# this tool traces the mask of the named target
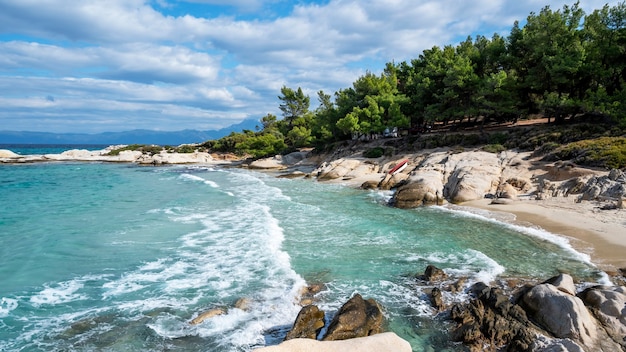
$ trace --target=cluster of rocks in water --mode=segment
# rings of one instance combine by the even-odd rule
[[[433,307],[435,318],[446,323],[451,341],[461,342],[471,351],[495,350],[502,351],[626,351],[626,286],[588,286],[578,291],[572,277],[567,274],[560,274],[541,283],[491,286],[481,282],[466,287],[466,278],[452,279],[441,269],[429,265],[423,274],[416,275],[415,284],[423,289]],[[285,337],[285,341],[307,339],[316,341],[287,343],[258,350],[263,352],[294,351],[306,350],[302,345],[317,351],[364,351],[365,342],[356,343],[362,349],[350,349],[350,345],[317,344],[317,342],[357,339],[383,333],[385,325],[383,307],[373,299],[365,299],[359,294],[355,294],[335,314],[330,324],[326,326],[325,313],[313,304],[304,306],[296,318],[292,328]],[[403,351],[407,346],[394,334],[384,338],[385,343],[378,344],[375,351]],[[447,303],[442,292],[466,293],[470,298],[459,302]]]
[[[567,274],[561,274],[538,284],[528,283],[511,288],[507,285],[501,286],[490,286],[480,281],[467,289],[470,299],[464,302],[447,305],[443,299],[441,291],[458,291],[459,282],[447,283],[447,277],[441,269],[429,266],[423,275],[417,278],[425,285],[434,285],[429,294],[432,305],[441,317],[452,322],[450,334],[452,340],[462,342],[472,351],[481,351],[487,348],[494,350],[521,351],[626,351],[626,286],[590,286],[577,291],[573,278]]]

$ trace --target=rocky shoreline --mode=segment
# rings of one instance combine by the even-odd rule
[[[626,350],[626,282],[625,275],[626,259],[621,253],[626,253],[626,224],[623,220],[623,199],[626,194],[626,176],[622,170],[594,170],[580,167],[568,162],[546,162],[529,152],[505,151],[496,154],[478,150],[469,151],[445,148],[412,152],[395,150],[376,158],[365,158],[366,150],[379,146],[352,141],[328,154],[316,154],[306,151],[252,161],[238,160],[202,152],[149,154],[136,151],[125,151],[115,156],[107,155],[114,146],[101,151],[74,150],[52,155],[22,156],[0,149],[0,163],[23,163],[53,161],[129,162],[146,165],[185,164],[218,164],[242,167],[274,173],[277,177],[306,178],[366,189],[395,190],[392,205],[403,208],[450,203],[475,206],[492,211],[516,212],[518,208],[539,214],[550,214],[569,228],[583,227],[608,242],[618,254],[604,263],[614,286],[575,286],[575,279],[565,273],[544,282],[524,283],[500,282],[492,286],[480,282],[467,289],[467,302],[446,302],[447,293],[463,289],[462,278],[448,278],[444,271],[429,266],[424,274],[416,275],[415,284],[427,293],[437,313],[434,318],[449,322],[451,339],[464,343],[472,352],[485,349],[519,351],[605,351]],[[307,328],[288,334],[290,340],[280,345],[268,347],[261,351],[343,351],[358,350],[395,351],[410,350],[410,345],[394,334],[384,334],[382,328],[343,327],[340,342],[349,337],[349,342],[339,343],[335,339],[320,335],[321,329],[330,330],[319,317],[325,313],[317,311],[312,296],[302,301],[303,310],[293,325]],[[356,305],[364,307],[361,313],[348,313],[347,322],[362,320],[358,316],[382,316],[383,307],[374,302]],[[407,160],[407,168],[392,175],[388,172],[399,162]],[[197,324],[223,312],[211,312],[205,315],[199,315],[193,323]],[[365,301],[358,295],[345,303],[354,305],[353,299]],[[599,242],[589,237],[583,239],[597,246]],[[311,316],[315,320],[301,321]]]

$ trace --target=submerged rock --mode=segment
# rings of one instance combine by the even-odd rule
[[[200,324],[206,320],[214,317],[220,315],[226,314],[225,310],[221,308],[216,308],[199,314],[198,316],[191,320],[189,324],[193,325],[197,325]]]

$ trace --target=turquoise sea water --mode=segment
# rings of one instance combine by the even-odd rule
[[[239,169],[197,166],[144,167],[130,164],[86,163],[40,163],[0,166],[0,351],[246,351],[280,341],[300,309],[296,296],[305,283],[325,283],[325,289],[318,295],[316,304],[331,313],[356,292],[382,302],[390,329],[411,342],[414,351],[462,350],[461,346],[448,341],[421,288],[412,279],[430,263],[445,269],[453,277],[469,276],[469,283],[515,277],[545,279],[565,270],[581,280],[592,282],[604,278],[586,256],[573,250],[565,239],[538,229],[514,226],[463,210],[441,207],[401,210],[386,206],[390,193],[358,190],[306,180],[289,180]],[[228,312],[195,326],[187,323],[201,312],[216,308],[222,308]],[[249,310],[234,309],[234,303],[243,297],[249,300]],[[463,294],[447,298],[462,300]]]

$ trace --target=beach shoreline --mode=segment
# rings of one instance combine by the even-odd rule
[[[594,202],[586,201],[575,203],[573,198],[555,197],[553,199],[541,200],[522,199],[503,204],[492,204],[491,199],[483,199],[462,203],[461,206],[485,210],[490,212],[512,214],[515,218],[514,223],[523,226],[537,227],[549,232],[567,238],[574,249],[590,256],[591,261],[601,269],[610,273],[626,267],[626,210],[622,209],[608,210],[601,210]]]
[[[622,268],[626,268],[626,209],[601,210],[598,202],[586,200],[576,203],[577,196],[566,197],[558,196],[537,200],[529,196],[521,196],[516,199],[508,201],[504,204],[492,204],[492,199],[480,199],[459,203],[458,205],[490,212],[512,214],[515,218],[513,223],[527,227],[538,227],[553,234],[565,237],[576,250],[589,255],[591,262],[607,272],[615,272]],[[143,160],[141,152],[115,157],[105,156],[107,149],[100,151],[71,150],[58,155],[12,156],[10,151],[4,151],[4,162],[10,161],[16,163],[44,161],[100,161],[133,162],[143,164],[156,164],[153,159]],[[225,160],[219,156],[206,153],[181,154],[175,153],[163,153],[156,155],[160,158],[158,164],[199,164],[238,167],[246,167],[246,163],[241,161]],[[364,182],[381,179],[387,175],[378,171],[331,180],[318,180],[313,176],[316,182],[339,183],[347,187],[360,188]],[[270,158],[270,168],[251,168],[256,171],[269,172],[278,176],[292,168],[282,165],[283,159]],[[306,164],[311,169],[315,169],[315,165],[319,165],[324,158],[319,156],[314,158],[302,157],[297,164]],[[403,156],[409,158],[421,153],[416,153]],[[359,159],[349,157],[345,159]]]

